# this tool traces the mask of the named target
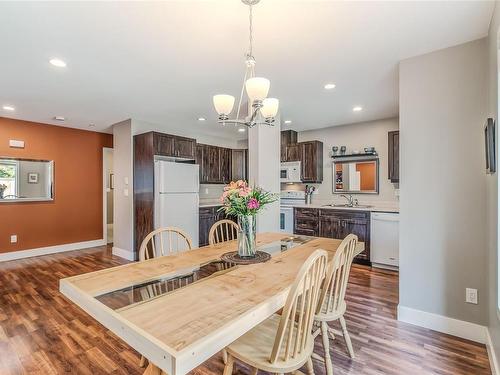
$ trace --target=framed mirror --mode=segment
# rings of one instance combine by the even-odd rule
[[[0,157],[0,203],[14,202],[51,201],[54,199],[53,187],[54,177],[54,165],[53,161],[43,160],[21,159],[16,158]]]
[[[368,156],[353,156],[351,157],[334,158],[332,165],[333,187],[333,194],[379,194],[379,161],[378,157]]]

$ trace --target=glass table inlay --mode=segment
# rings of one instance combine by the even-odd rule
[[[172,276],[172,275],[159,278],[106,293],[95,297],[99,301],[108,307],[114,310],[118,310],[134,304],[144,302],[163,295],[168,294],[208,277],[217,277],[231,270],[236,265],[217,259],[207,263],[193,267],[193,269],[179,275]],[[287,236],[279,240],[258,246],[258,250],[270,253],[272,256],[311,241],[315,237],[299,236]]]

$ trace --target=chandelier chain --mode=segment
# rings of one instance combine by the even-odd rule
[[[249,5],[249,55],[253,57],[253,22],[252,7],[253,6]]]

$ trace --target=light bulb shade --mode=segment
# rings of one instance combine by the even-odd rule
[[[213,98],[213,102],[216,110],[219,115],[228,115],[232,111],[234,104],[235,98],[230,95],[220,94],[218,95],[214,95]]]
[[[276,116],[279,108],[279,100],[275,98],[267,98],[263,100],[263,105],[261,109],[260,110],[264,118],[272,118]]]
[[[270,81],[268,79],[260,77],[254,77],[249,79],[245,83],[246,91],[248,96],[252,102],[257,100],[261,101],[266,98],[269,90],[270,85]]]

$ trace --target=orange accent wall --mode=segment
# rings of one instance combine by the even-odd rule
[[[0,253],[85,241],[103,239],[103,219],[102,208],[103,202],[102,161],[103,147],[112,147],[112,135],[25,121],[9,119],[0,117],[0,156],[50,160],[54,160],[55,194],[52,202],[0,203]],[[25,140],[25,149],[9,148],[9,139]],[[14,244],[9,243],[11,234],[17,234],[18,242]]]
[[[356,165],[356,169],[360,174],[360,190],[375,190],[376,186],[375,171],[375,167],[373,163],[359,163]]]

